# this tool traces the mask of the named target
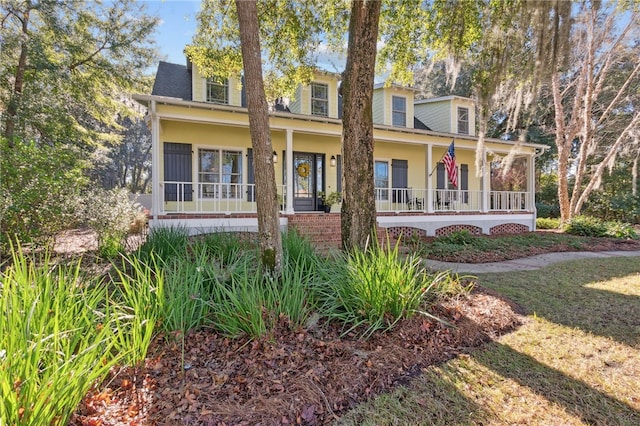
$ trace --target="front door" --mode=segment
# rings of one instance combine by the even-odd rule
[[[319,193],[324,190],[324,162],[325,158],[324,154],[294,152],[293,156],[294,194],[294,211],[314,211],[320,208],[320,204]]]

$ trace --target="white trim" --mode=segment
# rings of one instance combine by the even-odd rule
[[[512,223],[524,225],[532,232],[532,217],[535,222],[535,215],[532,213],[524,213],[522,214],[511,214],[507,215],[503,214],[461,215],[440,215],[418,216],[377,216],[377,221],[378,225],[385,228],[396,227],[412,227],[425,230],[427,236],[435,236],[436,230],[445,226],[458,225],[468,225],[477,226],[482,229],[483,234],[489,234],[492,227],[505,224]]]
[[[151,95],[134,94],[133,98],[142,104],[154,101],[162,104],[215,111],[223,111],[241,113],[245,114],[245,119],[241,121],[237,120],[221,120],[177,114],[158,113],[159,118],[174,119],[180,121],[225,124],[243,126],[248,127],[248,121],[247,108],[234,106],[192,101],[187,101],[175,98]],[[476,144],[479,137],[471,135],[462,135],[454,133],[432,131],[417,129],[410,127],[402,127],[374,124],[374,130],[383,130],[396,133],[406,133],[448,138],[454,137],[458,140],[467,140]],[[270,118],[282,118],[294,121],[311,121],[342,126],[342,120],[334,118],[281,112],[270,112]],[[496,152],[508,153],[515,147],[525,147],[546,150],[548,146],[539,144],[525,143],[517,143],[494,138],[485,138],[485,142],[493,143],[508,146],[503,150],[492,150]],[[342,136],[342,129],[334,131],[314,131],[292,125],[276,125],[270,124],[270,129],[283,130],[290,128],[304,133]],[[395,137],[375,136],[375,140],[417,144],[415,140],[408,140]],[[442,146],[448,146],[449,142],[443,142]]]
[[[242,192],[245,192],[248,184],[248,170],[247,147],[246,147],[211,145],[197,144],[192,144],[192,180],[195,194],[193,198],[194,201],[207,201],[212,199],[208,197],[200,197],[200,191],[201,185],[208,183],[199,181],[200,173],[200,161],[199,151],[202,149],[212,151],[216,150],[221,151],[228,151],[239,152],[241,156],[241,161],[243,162],[241,180]],[[223,160],[221,155],[219,161]],[[221,168],[219,172],[223,172]]]

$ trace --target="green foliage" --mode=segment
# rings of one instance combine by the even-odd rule
[[[423,304],[433,300],[435,293],[433,289],[440,280],[448,279],[448,273],[433,275],[428,274],[422,265],[421,259],[416,256],[408,256],[402,261],[399,252],[399,242],[395,247],[386,249],[377,241],[365,251],[355,250],[351,253],[337,258],[334,263],[328,263],[324,275],[324,279],[315,287],[322,314],[343,323],[348,333],[357,329],[360,337],[366,338],[372,335],[375,331],[391,329],[397,322],[416,313]]]
[[[443,244],[466,245],[472,244],[476,238],[467,230],[458,230],[450,233],[446,235],[440,236],[436,238],[436,244]]]
[[[560,227],[560,219],[542,217],[538,217],[536,220],[536,228],[539,229],[559,229]]]
[[[597,218],[589,216],[577,216],[572,218],[570,222],[564,227],[564,231],[569,234],[584,236],[599,237],[603,237],[607,235],[607,226],[603,221]]]
[[[113,309],[114,323],[114,342],[116,351],[125,354],[123,361],[130,366],[138,366],[145,358],[151,341],[157,330],[158,323],[164,319],[165,305],[169,303],[168,297],[172,294],[165,294],[165,274],[162,263],[161,265],[152,254],[148,263],[144,263],[134,256],[122,257],[122,265],[114,265],[116,280],[116,290],[112,296],[115,300]]]
[[[86,183],[83,173],[84,166],[76,149],[63,146],[53,146],[31,142],[15,142],[11,148],[6,139],[0,138],[0,207],[0,248],[7,249],[9,240],[17,241],[43,243],[57,232],[75,225],[74,210],[75,200]]]
[[[99,282],[82,276],[79,262],[68,267],[53,265],[48,256],[38,259],[28,259],[19,248],[12,251],[12,263],[0,275],[0,395],[0,419],[10,425],[31,425],[35,424],[66,425],[72,413],[93,384],[105,377],[109,370],[129,349],[119,354],[111,352],[113,345],[111,324],[113,320],[108,309],[105,314],[106,288]]]
[[[0,38],[3,42],[0,51],[0,108],[3,112],[3,132],[7,137],[10,125],[16,126],[12,134],[24,138],[37,138],[46,142],[65,143],[71,141],[85,147],[107,140],[114,140],[109,129],[118,128],[117,117],[131,114],[120,101],[122,94],[145,90],[149,83],[143,72],[156,60],[156,53],[150,41],[159,19],[146,14],[143,5],[132,0],[116,0],[112,2],[98,2],[63,0],[59,1],[17,2],[3,2],[3,24],[0,28]],[[26,61],[21,64],[21,54]]]
[[[141,260],[146,261],[149,259],[152,252],[160,261],[167,262],[169,259],[177,257],[179,258],[186,255],[189,241],[189,232],[187,228],[183,227],[175,227],[161,227],[153,228],[144,244],[137,250],[137,255]]]
[[[615,220],[633,223],[640,223],[640,195],[634,196],[630,190],[630,185],[622,185],[619,181],[617,182],[611,177],[607,177],[602,189],[593,192],[584,210],[586,214],[598,217],[604,220]]]
[[[537,218],[558,218],[560,215],[560,210],[559,205],[556,204],[552,205],[544,203],[536,203],[536,214]]]
[[[565,226],[564,231],[569,234],[585,236],[598,237],[629,238],[633,239],[638,238],[638,236],[634,229],[629,225],[618,222],[609,222],[590,216],[577,216],[572,218],[570,222]]]
[[[99,252],[106,257],[113,257],[122,251],[123,240],[138,217],[142,212],[142,206],[129,200],[129,191],[123,188],[108,190],[100,188],[91,188],[78,201],[76,209],[79,222],[85,224],[97,232]]]

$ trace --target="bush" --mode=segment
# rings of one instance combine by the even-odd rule
[[[618,222],[606,222],[607,232],[607,236],[615,238],[628,239],[638,239],[638,234],[631,225]]]
[[[436,238],[434,242],[437,244],[465,245],[472,245],[476,238],[467,230],[461,230],[459,231],[455,231],[445,235]]]
[[[536,228],[539,229],[559,229],[560,227],[560,220],[555,218],[540,217],[536,219]]]
[[[133,225],[143,213],[142,206],[130,200],[128,190],[123,188],[108,190],[100,188],[93,188],[85,193],[83,197],[79,199],[76,209],[80,221],[95,231],[98,236],[98,248],[101,255],[105,257],[113,257],[122,251],[124,239]]]
[[[629,238],[638,238],[636,231],[629,225],[614,221],[606,222],[590,216],[575,216],[565,227],[565,232],[576,235],[596,237]]]
[[[569,234],[582,236],[597,237],[605,237],[607,234],[607,228],[604,222],[597,218],[589,216],[577,216],[572,218],[568,224],[564,226],[564,231]]]
[[[560,215],[560,210],[559,205],[555,204],[536,203],[536,214],[537,218],[558,218]]]
[[[5,138],[0,138],[0,170],[2,174],[0,181],[0,250],[9,251],[9,241],[15,242],[44,244],[51,240],[55,234],[61,230],[70,228],[75,225],[74,202],[82,188],[86,185],[86,179],[83,175],[84,166],[78,153],[74,149],[62,146],[52,146],[39,144],[35,142],[24,142],[18,141],[10,148]]]

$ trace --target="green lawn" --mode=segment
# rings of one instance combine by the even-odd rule
[[[535,271],[481,275],[477,278],[480,284],[498,291],[525,308],[527,315],[523,327],[467,355],[460,356],[442,365],[429,367],[407,387],[399,388],[355,409],[336,425],[577,425],[640,425],[640,258],[628,257],[566,262]]]

